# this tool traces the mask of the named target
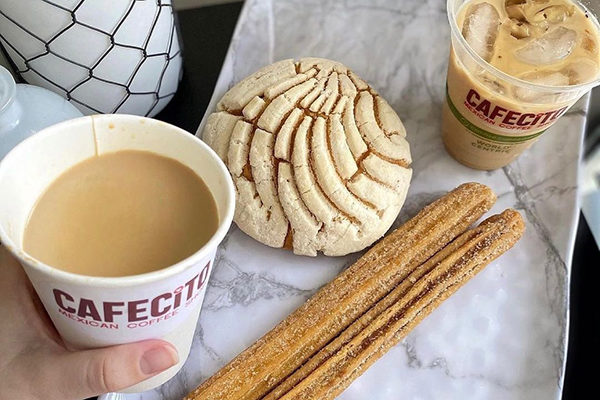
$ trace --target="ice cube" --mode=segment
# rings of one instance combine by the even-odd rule
[[[573,51],[577,38],[577,33],[573,30],[563,27],[557,27],[540,37],[532,40],[526,45],[515,52],[516,57],[523,62],[535,65],[555,63],[565,58]]]
[[[542,71],[538,72],[527,73],[519,77],[519,78],[535,84],[550,86],[566,86],[570,84],[570,79],[568,75],[558,71]],[[544,104],[548,104],[556,101],[554,93],[518,87],[515,87],[514,92],[515,97],[520,100],[532,103]]]
[[[522,22],[526,22],[527,18],[524,11],[523,6],[526,2],[525,0],[515,0],[517,1],[510,0],[505,1],[505,7],[507,15],[512,19]]]
[[[564,86],[569,85],[570,80],[569,77],[561,72],[553,71],[544,71],[542,72],[538,72],[528,73],[520,77],[521,79],[537,84],[549,86]]]
[[[597,63],[593,61],[586,58],[581,58],[573,61],[561,71],[569,77],[569,85],[575,85],[590,82],[597,78],[600,74],[600,68]]]
[[[480,81],[486,86],[494,92],[500,94],[505,94],[506,92],[506,87],[492,76],[488,73],[483,71],[478,74],[479,76]]]
[[[466,13],[462,31],[462,35],[473,50],[481,57],[488,62],[491,60],[494,50],[494,45],[498,34],[500,23],[500,17],[498,12],[494,6],[486,2],[471,5]]]
[[[544,8],[540,10],[532,16],[531,21],[533,23],[545,21],[555,24],[563,22],[575,12],[575,6],[568,7],[565,5],[553,5]]]
[[[511,32],[511,35],[517,39],[521,39],[526,38],[530,36],[530,26],[528,23],[515,20],[511,19],[509,23],[510,28]]]

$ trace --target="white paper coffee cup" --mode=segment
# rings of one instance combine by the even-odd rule
[[[96,115],[71,120],[46,128],[15,147],[0,163],[0,241],[19,259],[59,333],[70,348],[81,349],[107,346],[149,339],[163,339],[173,344],[177,349],[180,360],[178,364],[156,376],[123,391],[138,392],[154,388],[171,378],[182,366],[188,355],[217,247],[224,237],[232,221],[235,201],[235,192],[228,170],[214,151],[196,137],[176,127],[156,120],[131,115]],[[219,217],[219,227],[209,242],[191,256],[176,264],[160,270],[139,275],[124,277],[93,277],[66,272],[44,264],[25,253],[22,246],[24,232],[29,215],[41,193],[65,170],[90,157],[122,150],[139,150],[148,151],[174,159],[189,167],[203,179],[216,201]]]

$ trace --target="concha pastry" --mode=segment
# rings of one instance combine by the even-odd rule
[[[383,235],[395,220],[404,202],[412,173],[410,152],[402,122],[387,102],[367,84],[341,63],[319,58],[305,58],[295,62],[290,59],[277,62],[261,69],[240,82],[228,91],[217,105],[217,111],[209,116],[203,132],[203,138],[225,162],[233,178],[237,192],[234,220],[243,231],[260,242],[273,247],[292,247],[295,254],[315,256],[319,251],[327,255],[343,255],[364,249]]]

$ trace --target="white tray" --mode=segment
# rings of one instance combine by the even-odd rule
[[[389,352],[342,394],[340,399],[560,399],[564,370],[568,324],[568,283],[572,251],[578,218],[577,182],[588,99],[587,95],[534,145],[509,167],[492,172],[473,171],[457,163],[444,151],[440,135],[440,120],[450,39],[444,0],[358,1],[246,0],[208,111],[231,85],[262,66],[281,59],[317,56],[342,61],[366,80],[388,100],[405,123],[413,157],[414,179],[398,222],[406,220],[426,204],[461,183],[474,180],[491,186],[499,197],[493,213],[512,206],[524,213],[528,230],[518,246],[493,263],[420,324],[404,341]],[[157,390],[126,398],[146,400],[181,398],[275,325],[360,255],[337,258],[293,256],[289,251],[267,248],[233,227],[219,251],[189,359],[180,374]]]

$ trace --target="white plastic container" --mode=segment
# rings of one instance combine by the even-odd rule
[[[23,140],[46,127],[73,118],[81,117],[82,113],[71,104],[60,96],[46,89],[26,84],[16,84],[12,76],[8,70],[0,65],[0,160],[14,147]]]

